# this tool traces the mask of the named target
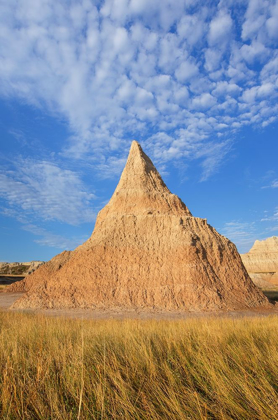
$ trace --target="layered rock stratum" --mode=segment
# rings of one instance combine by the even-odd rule
[[[127,162],[117,187],[110,201],[99,213],[92,236],[82,245],[71,252],[64,252],[42,266],[34,273],[10,287],[11,291],[23,290],[27,293],[14,304],[13,308],[74,308],[145,309],[191,311],[249,308],[266,306],[270,305],[267,299],[251,280],[233,243],[221,235],[203,219],[194,217],[180,198],[170,192],[155,167],[138,143],[133,141]]]
[[[248,272],[254,283],[263,288],[270,288],[273,286],[278,286],[278,236],[274,236],[263,240],[256,240],[253,246],[248,253],[241,255],[244,264]]]

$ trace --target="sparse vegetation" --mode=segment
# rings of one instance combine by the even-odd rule
[[[12,267],[10,267],[7,263],[7,265],[1,268],[1,275],[16,275],[20,276],[27,272],[29,270],[30,266],[31,265],[19,265]]]
[[[12,268],[11,270],[11,274],[14,275],[21,275],[26,272],[27,272],[30,267],[31,266],[25,265],[20,265],[20,266]]]
[[[274,316],[266,318],[220,319],[199,319],[184,321],[88,321],[45,317],[32,314],[1,312],[0,317],[0,369],[0,415],[1,419],[193,419],[278,419],[278,318]]]

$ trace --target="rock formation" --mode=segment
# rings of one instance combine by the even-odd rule
[[[7,292],[25,292],[29,290],[33,286],[37,284],[41,278],[46,279],[51,278],[52,275],[59,271],[63,264],[70,258],[71,252],[69,251],[64,251],[56,256],[49,261],[40,265],[39,277],[35,275],[35,270],[31,271],[28,276],[27,276],[22,280],[14,283],[6,289]]]
[[[151,161],[142,150],[139,144],[133,141],[127,162],[118,185],[109,203],[102,209],[98,215],[94,231],[90,239],[73,251],[60,254],[26,278],[24,282],[11,286],[10,290],[25,290],[26,294],[14,304],[14,308],[93,308],[146,309],[192,311],[226,309],[238,309],[269,305],[268,301],[250,279],[234,244],[220,234],[203,219],[193,217],[184,203],[167,188]]]
[[[37,268],[43,264],[45,263],[41,261],[32,261],[30,262],[21,262],[23,263],[15,262],[11,263],[5,262],[0,263],[0,275],[10,275],[21,276],[25,276],[34,272]]]
[[[278,286],[278,237],[274,236],[261,241],[256,240],[253,246],[248,253],[241,255],[244,264],[248,272],[254,283],[263,288],[269,288],[273,286]]]

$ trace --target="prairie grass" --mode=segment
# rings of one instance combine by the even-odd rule
[[[97,321],[54,318],[31,314],[0,312],[0,419],[7,419],[201,419],[278,419],[278,318],[274,316],[263,318],[221,319],[195,319],[176,321],[101,320]]]

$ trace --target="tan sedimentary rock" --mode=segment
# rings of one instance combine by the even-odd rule
[[[220,234],[203,219],[193,217],[183,202],[175,195],[170,193],[151,161],[145,154],[138,143],[133,141],[127,162],[119,183],[110,201],[99,213],[93,234],[89,240],[69,254],[62,253],[36,271],[33,275],[26,278],[24,286],[27,293],[14,304],[15,308],[136,308],[191,311],[224,309],[235,309],[269,305],[268,301],[250,279],[234,244]]]
[[[261,241],[256,240],[253,246],[249,252],[241,255],[244,264],[249,274],[252,279],[259,287],[266,288],[273,286],[273,285],[278,286],[278,237],[274,236]]]
[[[67,262],[71,254],[71,251],[64,251],[53,258],[48,262],[39,265],[40,269],[39,279],[46,279],[51,278],[52,275],[58,272],[65,262]],[[33,270],[22,280],[14,283],[10,285],[7,289],[8,292],[22,292],[27,291],[33,286],[35,286],[38,281],[38,276],[35,275],[35,270]]]

